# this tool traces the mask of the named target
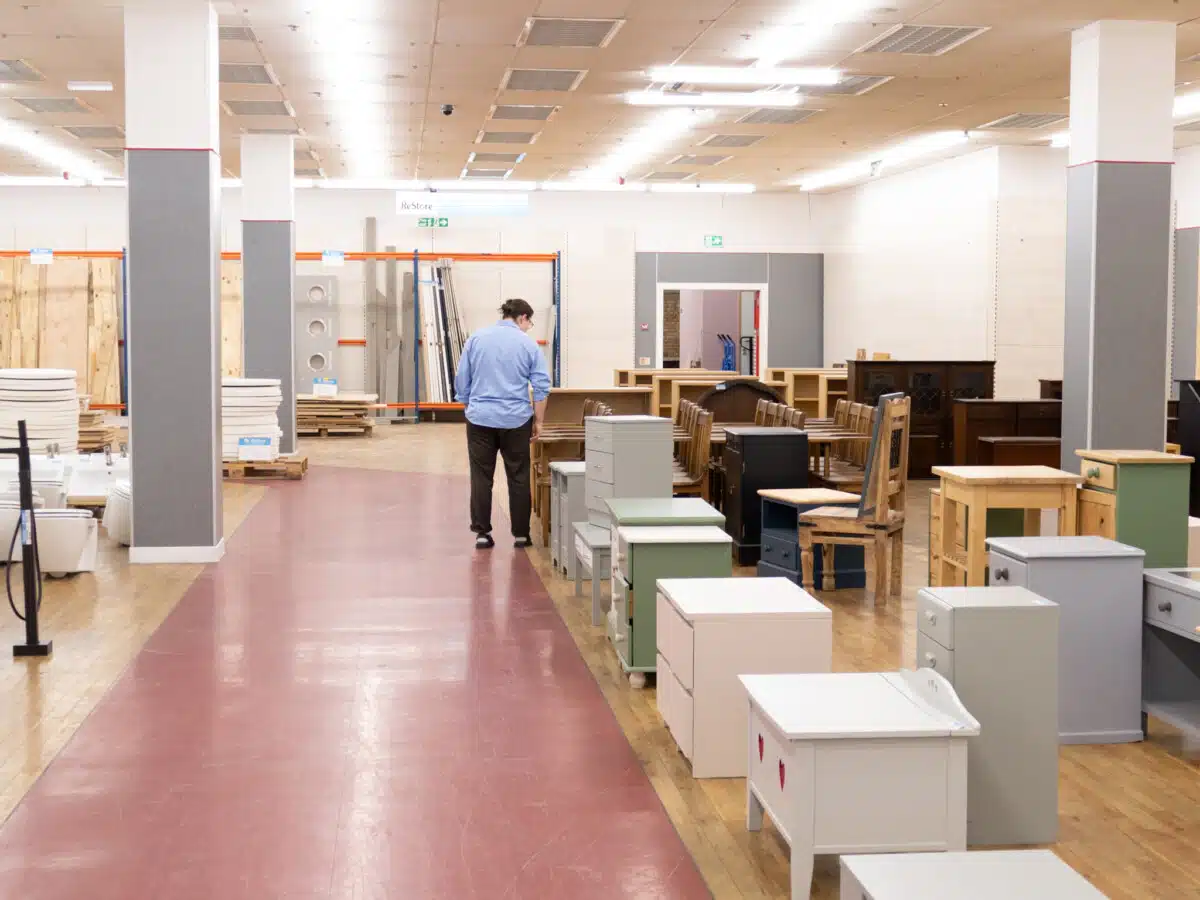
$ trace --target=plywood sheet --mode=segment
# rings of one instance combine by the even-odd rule
[[[15,299],[15,283],[16,259],[0,259],[0,368],[9,367],[13,352],[14,334],[18,332]]]
[[[10,364],[14,367],[39,367],[39,341],[41,322],[41,309],[48,266],[33,265],[28,259],[17,259],[17,268],[15,305],[17,316],[14,353]]]
[[[42,299],[42,316],[39,340],[38,363],[40,367],[69,369],[76,372],[77,388],[82,395],[87,393],[91,368],[89,356],[89,299],[90,265],[87,260],[59,258],[44,268],[44,293]]]
[[[96,260],[91,262],[91,291],[89,341],[90,374],[88,393],[95,404],[114,404],[120,402],[120,360],[119,331],[120,289],[119,274],[120,262],[116,260]]]
[[[242,268],[241,261],[221,261],[221,363],[223,376],[241,377],[244,371],[243,336],[243,301]]]

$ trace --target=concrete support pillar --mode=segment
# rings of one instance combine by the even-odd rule
[[[1073,33],[1071,84],[1071,138],[1068,197],[1062,467],[1078,470],[1077,448],[1162,449],[1165,436],[1171,221],[1176,34],[1175,23],[1101,20]]]
[[[283,398],[279,412],[282,453],[289,454],[296,451],[294,300],[293,296],[295,264],[294,142],[290,135],[244,135],[241,144],[241,170],[243,213],[243,325],[245,373],[248,378],[280,378]]]
[[[1172,381],[1193,380],[1200,376],[1198,344],[1200,340],[1200,227],[1179,228],[1175,233],[1175,276],[1174,287],[1175,299],[1172,340]],[[1179,386],[1172,384],[1172,396],[1177,395]]]
[[[224,553],[221,487],[219,256],[220,252],[220,170],[218,115],[218,35],[216,14],[209,0],[127,0],[125,7],[125,58],[128,205],[128,393],[130,406],[133,502],[133,544],[130,560],[136,563],[216,562]]]

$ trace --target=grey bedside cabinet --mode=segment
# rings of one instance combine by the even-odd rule
[[[586,519],[585,490],[586,463],[579,461],[557,461],[550,464],[551,478],[551,562],[556,571],[565,573],[567,577],[573,579],[575,572],[575,555],[573,551],[573,524]]]
[[[671,498],[673,491],[673,425],[669,419],[647,416],[604,416],[585,419],[585,460],[586,466],[585,499],[588,521],[607,530],[612,522],[605,500],[616,498]]]
[[[983,846],[1054,843],[1058,832],[1058,605],[1020,587],[929,587],[918,592],[917,667],[934,668],[950,682],[961,701],[980,723],[981,733],[968,741],[968,845]]]
[[[1000,537],[988,539],[991,585],[1024,587],[1059,605],[1059,742],[1069,744],[1100,744],[1142,741],[1142,704],[1143,550],[1095,536],[1063,537]]]

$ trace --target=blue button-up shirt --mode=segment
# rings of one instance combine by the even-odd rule
[[[466,419],[474,425],[502,429],[516,428],[525,424],[533,415],[530,393],[531,385],[533,400],[539,402],[548,398],[551,382],[544,356],[538,344],[509,319],[475,332],[468,340],[461,355],[455,379],[455,388],[458,400],[466,406]]]

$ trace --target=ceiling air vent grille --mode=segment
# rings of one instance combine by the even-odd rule
[[[702,141],[700,146],[718,148],[742,148],[751,146],[764,139],[765,135],[716,134]]]
[[[124,133],[121,128],[114,126],[60,126],[63,131],[80,140],[94,140],[119,139],[124,137]]]
[[[787,109],[763,108],[749,113],[738,120],[738,124],[765,125],[791,125],[803,122],[815,114],[819,110],[801,109]]]
[[[243,133],[253,135],[297,135],[302,134],[298,124],[292,123],[284,126],[257,128],[249,128],[243,129]]]
[[[929,56],[941,55],[984,33],[989,28],[982,26],[946,26],[898,25],[860,49],[859,53],[882,53]]]
[[[551,92],[568,92],[576,89],[586,74],[586,70],[538,69],[513,69],[508,72],[503,88],[509,90]]]
[[[13,98],[15,102],[32,112],[42,114],[52,114],[86,113],[91,110],[75,98]]]
[[[478,137],[476,143],[489,144],[532,144],[537,138],[537,132],[482,132]]]
[[[624,20],[614,19],[535,18],[528,21],[519,45],[568,48],[599,48],[607,46],[622,25]]]
[[[815,95],[847,95],[858,96],[866,93],[893,79],[893,76],[866,75],[851,75],[843,78],[838,84],[831,86],[818,86],[806,88],[807,93]]]
[[[553,106],[519,105],[498,105],[492,111],[491,118],[495,120],[512,120],[545,121],[549,120],[559,107]]]
[[[264,100],[226,100],[222,102],[230,115],[239,116],[274,116],[289,117],[293,114],[290,106],[286,101]]]
[[[97,148],[97,151],[114,159],[123,160],[125,156],[125,149],[117,147],[108,147],[104,148]]]
[[[691,177],[695,173],[691,172],[659,171],[654,171],[647,174],[643,177],[643,181],[681,181]]]
[[[219,83],[230,84],[269,85],[275,83],[270,69],[266,65],[252,64],[219,64]]]
[[[1064,114],[1028,113],[1016,113],[980,126],[980,129],[1011,129],[1034,130],[1061,123],[1067,120],[1068,116]]]
[[[672,165],[705,166],[714,166],[726,161],[731,157],[716,155],[681,155],[672,160],[667,164]]]
[[[17,59],[0,60],[0,83],[34,83],[44,81],[43,76],[24,61]]]
[[[472,152],[468,160],[469,163],[503,163],[511,166],[521,162],[525,154],[517,153],[477,152]]]
[[[241,41],[252,42],[256,40],[255,34],[250,27],[240,26],[227,26],[219,26],[219,39],[223,41]]]
[[[471,179],[481,179],[502,180],[509,174],[509,169],[467,169],[461,175],[462,178]]]

